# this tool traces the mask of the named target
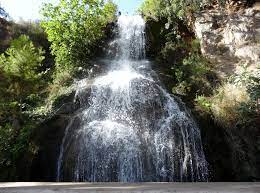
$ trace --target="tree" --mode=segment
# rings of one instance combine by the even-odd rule
[[[17,162],[22,159],[25,154],[27,155],[33,151],[30,139],[32,129],[35,123],[31,116],[31,110],[37,106],[39,102],[39,98],[43,85],[41,79],[43,74],[39,71],[44,57],[44,51],[40,48],[36,48],[30,40],[28,36],[23,35],[18,38],[11,41],[11,45],[6,52],[0,55],[0,180],[17,180],[16,178]]]
[[[9,17],[8,13],[6,11],[3,7],[2,8],[0,4],[0,17],[6,18]]]
[[[60,0],[57,6],[50,4],[45,4],[42,12],[44,19],[42,25],[48,35],[48,38],[51,43],[52,52],[56,58],[56,74],[66,72],[72,73],[75,67],[78,66],[86,65],[89,58],[93,53],[93,49],[97,43],[104,35],[104,29],[108,23],[114,20],[117,7],[115,4],[110,1],[106,1],[106,3],[102,0]]]
[[[41,83],[40,79],[42,74],[38,71],[44,58],[44,51],[40,48],[35,48],[33,44],[30,40],[28,36],[23,35],[18,38],[12,41],[10,46],[4,54],[0,55],[0,73],[4,77],[1,83],[0,102],[0,111],[4,110],[7,114],[10,113],[9,116],[13,114],[13,117],[17,117],[17,115],[21,113],[23,108],[29,104],[26,104],[31,96],[39,93],[36,92],[40,91]]]

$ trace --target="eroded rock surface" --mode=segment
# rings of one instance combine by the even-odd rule
[[[215,10],[205,11],[197,14],[195,23],[194,28],[197,38],[200,39],[201,45],[201,50],[203,54],[212,59],[216,62],[220,77],[225,77],[235,72],[239,72],[239,66],[242,64],[247,64],[251,69],[256,68],[260,61],[260,11],[255,8],[249,8],[236,12],[230,13],[224,10]]]

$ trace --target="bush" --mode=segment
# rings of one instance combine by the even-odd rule
[[[0,95],[1,101],[1,107],[5,106],[2,110],[7,111],[7,109],[13,109],[15,114],[21,112],[23,108],[27,107],[35,98],[35,96],[39,95],[39,91],[41,91],[42,84],[41,80],[42,74],[39,70],[44,59],[44,51],[40,48],[35,48],[33,44],[30,40],[28,36],[23,35],[18,38],[12,41],[10,46],[5,53],[0,56],[0,70],[5,78],[2,86]]]
[[[236,125],[240,117],[240,114],[238,110],[241,105],[241,104],[248,103],[250,99],[247,90],[245,86],[238,86],[234,84],[228,83],[222,86],[217,90],[215,95],[212,98],[212,102],[211,100],[212,105],[211,109],[214,116],[215,120],[223,126],[226,127],[231,127]]]
[[[55,57],[56,65],[56,70],[54,74],[54,79],[58,78],[58,81],[65,82],[71,79],[76,68],[80,66],[84,66],[88,63],[88,59],[95,53],[93,48],[98,47],[98,42],[105,36],[104,29],[109,22],[113,21],[115,17],[116,7],[110,0],[106,2],[98,0],[60,0],[57,6],[50,4],[45,4],[42,11],[44,18],[41,24],[48,35],[48,38],[51,43],[51,47],[52,53]],[[72,76],[68,76],[69,73]]]
[[[22,79],[23,80],[29,81],[30,80],[35,81],[35,80],[40,78],[40,74],[38,70],[44,58],[43,54],[44,54],[43,50],[41,48],[39,49],[35,48],[33,44],[30,40],[28,36],[22,35],[17,39],[13,40],[9,49],[5,52],[6,53],[1,55],[0,60],[0,65],[7,76],[11,78],[12,77],[18,77]]]
[[[202,55],[200,51],[200,45],[199,41],[195,39],[195,35],[188,26],[188,22],[187,15],[195,11],[200,9],[202,5],[200,1],[175,0],[165,1],[161,0],[157,1],[153,0],[145,0],[141,7],[140,11],[144,16],[150,25],[161,24],[164,25],[157,25],[162,29],[148,28],[148,30],[155,30],[148,33],[148,41],[155,44],[156,48],[152,48],[148,46],[148,53],[156,53],[160,50],[159,54],[157,54],[156,58],[159,64],[164,67],[164,73],[172,77],[174,85],[172,93],[182,95],[184,100],[191,101],[198,95],[204,94],[209,95],[212,91],[210,79],[215,76],[211,69],[211,64]],[[155,38],[160,40],[159,42],[155,40]],[[169,68],[166,71],[165,68]]]
[[[16,162],[27,152],[31,151],[30,144],[30,137],[34,124],[36,124],[32,117],[32,110],[36,108],[43,100],[42,91],[44,87],[43,83],[41,80],[43,74],[40,70],[42,62],[44,58],[44,51],[40,48],[36,48],[30,40],[28,36],[23,35],[12,41],[10,46],[5,53],[0,56],[0,73],[1,77],[0,88],[0,160],[0,173],[5,175],[0,177],[5,177],[5,180],[15,179],[16,167]]]
[[[221,86],[215,91],[213,95],[209,97],[197,96],[196,100],[197,104],[197,109],[207,112],[211,114],[216,122],[223,127],[231,128],[240,125],[254,124],[260,112],[259,109],[260,87],[260,70],[249,71],[244,65],[242,72],[236,76],[230,77],[229,81]]]
[[[147,19],[153,19],[158,20],[162,18],[167,18],[168,20],[168,25],[174,24],[177,19],[182,20],[186,22],[190,21],[188,20],[193,20],[192,15],[193,13],[202,9],[207,6],[211,6],[214,4],[214,0],[204,0],[206,1],[196,0],[191,1],[189,0],[167,0],[169,1],[161,0],[145,0],[141,6],[139,10],[144,16]],[[216,3],[222,6],[224,6],[226,0],[220,0]]]
[[[166,62],[171,64],[171,75],[175,82],[175,85],[172,90],[174,94],[184,95],[189,96],[192,100],[196,95],[206,93],[211,93],[211,84],[208,79],[211,74],[211,66],[207,59],[202,56],[200,52],[200,48],[199,44],[197,40],[193,40],[192,42],[186,42],[180,39],[174,42],[171,41],[166,43],[164,47],[161,52],[160,61]]]

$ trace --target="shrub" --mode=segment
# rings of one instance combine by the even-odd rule
[[[236,125],[240,117],[240,114],[238,110],[242,103],[248,103],[250,99],[249,95],[245,86],[238,86],[234,84],[228,83],[217,89],[216,93],[213,98],[212,96],[212,102],[211,100],[212,105],[211,109],[213,114],[216,121],[221,124],[225,127],[230,127]]]
[[[94,54],[93,48],[97,46],[97,42],[101,40],[104,35],[104,29],[109,22],[113,21],[114,17],[115,17],[116,7],[111,1],[106,1],[106,2],[98,0],[60,0],[57,6],[50,4],[45,4],[42,11],[44,18],[41,24],[48,35],[48,38],[51,43],[51,49],[56,61],[56,70],[54,74],[54,79],[58,78],[58,81],[67,80],[71,79],[76,68],[76,67],[85,65],[88,63],[88,59]],[[71,73],[71,77],[67,75]]]
[[[211,6],[216,3],[224,7],[226,0],[218,0],[217,2],[213,2],[216,0],[207,0],[203,1],[199,0],[167,0],[169,1],[161,0],[145,0],[141,6],[139,10],[144,16],[147,19],[151,18],[157,20],[163,17],[168,19],[168,23],[169,25],[174,24],[176,19],[179,19],[185,21],[192,20],[192,15],[193,13],[202,9],[205,7]]]
[[[0,160],[0,173],[5,175],[0,177],[1,178],[6,178],[5,180],[15,179],[16,167],[16,162],[22,158],[25,152],[29,152],[33,150],[30,144],[30,137],[32,129],[36,122],[32,119],[32,110],[36,108],[42,101],[42,91],[44,87],[42,80],[43,74],[40,70],[42,62],[44,58],[44,51],[40,48],[36,48],[30,40],[28,36],[23,35],[18,38],[13,40],[10,46],[5,53],[0,56],[0,73],[1,77],[0,88]]]
[[[39,95],[39,91],[41,90],[42,84],[41,80],[42,74],[39,70],[41,66],[44,56],[43,57],[44,51],[40,48],[35,48],[33,44],[30,40],[28,36],[23,35],[18,38],[12,41],[10,46],[5,53],[0,56],[0,70],[5,78],[1,89],[0,97],[2,100],[0,101],[4,111],[7,111],[13,109],[13,113],[20,113],[24,107],[30,106],[30,102],[34,100],[36,95]]]
[[[259,114],[260,82],[260,69],[255,69],[254,71],[250,71],[243,65],[242,71],[238,74],[232,77],[230,77],[229,81],[225,83],[216,90],[212,96],[208,97],[201,96],[197,96],[196,100],[197,106],[197,110],[203,111],[208,113],[212,115],[215,121],[219,124],[224,127],[231,128],[237,125],[245,125],[253,123],[254,124]]]
[[[188,96],[193,99],[197,94],[210,93],[211,91],[211,85],[207,77],[211,74],[211,66],[207,59],[202,56],[200,52],[200,48],[197,43],[197,39],[187,43],[181,40],[177,40],[176,42],[167,42],[165,46],[161,52],[161,56],[160,61],[167,61],[167,63],[171,63],[171,75],[175,81],[175,85],[173,88],[173,93]]]
[[[211,111],[212,104],[211,103],[207,97],[203,96],[196,96],[195,102],[197,103],[197,109],[203,112],[210,113]]]
[[[22,35],[17,39],[13,40],[9,49],[4,53],[6,54],[2,54],[0,60],[0,64],[5,74],[9,77],[18,77],[22,79],[27,81],[31,80],[33,81],[40,78],[40,74],[38,70],[41,65],[42,60],[43,61],[44,57],[43,55],[44,53],[42,49],[35,48],[33,44],[30,40],[28,36]]]

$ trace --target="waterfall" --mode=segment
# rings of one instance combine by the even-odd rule
[[[167,93],[161,84],[155,72],[151,69],[149,61],[145,60],[145,21],[139,16],[120,16],[118,20],[119,36],[112,42],[117,46],[116,53],[112,60],[106,62],[108,69],[107,73],[96,78],[90,86],[87,84],[88,80],[80,80],[77,85],[76,100],[79,100],[83,110],[72,118],[66,129],[58,157],[57,172],[57,181],[78,181],[101,182],[150,182],[173,181],[207,181],[208,172],[207,165],[201,143],[200,130],[184,105],[174,97]],[[91,92],[87,96],[86,92]]]

